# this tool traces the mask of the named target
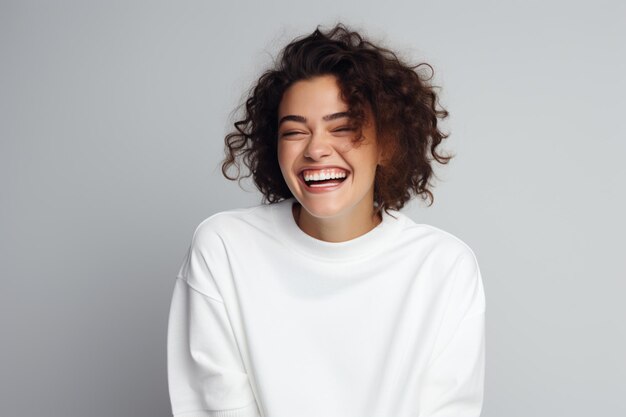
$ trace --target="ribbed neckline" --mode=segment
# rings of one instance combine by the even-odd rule
[[[348,241],[340,242],[328,242],[312,237],[299,228],[293,216],[292,207],[296,201],[294,197],[272,204],[272,220],[277,231],[284,239],[285,245],[294,250],[308,256],[333,261],[351,260],[372,255],[382,250],[394,240],[401,230],[404,223],[404,215],[397,210],[389,210],[390,214],[382,211],[382,222],[366,233]]]

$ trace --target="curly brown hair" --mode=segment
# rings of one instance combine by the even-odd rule
[[[342,100],[347,104],[357,132],[354,138],[355,143],[363,138],[361,134],[368,105],[374,116],[379,144],[384,149],[385,162],[377,167],[374,188],[375,211],[392,209],[399,210],[411,199],[411,192],[433,205],[434,200],[430,181],[434,174],[432,160],[445,164],[455,155],[441,155],[436,149],[448,135],[438,129],[438,120],[448,116],[448,112],[438,105],[437,87],[427,83],[435,73],[428,63],[413,65],[406,63],[390,50],[374,44],[358,33],[339,23],[327,32],[320,31],[319,26],[308,36],[295,39],[282,50],[273,68],[265,71],[251,90],[245,103],[245,118],[234,123],[235,130],[225,137],[225,158],[222,163],[222,173],[229,180],[243,179],[252,175],[255,185],[263,194],[265,202],[274,203],[293,196],[282,175],[277,158],[278,110],[283,94],[293,83],[322,75],[334,75],[340,88]],[[250,170],[249,174],[241,176],[239,157]],[[427,79],[417,70],[422,66],[429,67],[431,74]],[[232,178],[226,171],[234,165],[238,174]]]

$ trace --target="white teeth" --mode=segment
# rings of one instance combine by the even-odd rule
[[[304,179],[307,181],[317,181],[324,180],[341,178],[345,178],[347,174],[345,172],[329,171],[320,171],[312,174],[304,174]]]

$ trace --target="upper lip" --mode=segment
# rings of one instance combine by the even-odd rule
[[[339,169],[347,172],[351,172],[349,170],[343,167],[332,165],[328,165],[324,166],[306,166],[299,169],[298,172],[299,175],[303,173],[303,171],[308,170],[312,170],[333,169]]]

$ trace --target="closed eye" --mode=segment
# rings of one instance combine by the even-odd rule
[[[287,133],[283,133],[282,136],[289,136],[299,134],[305,134],[302,132],[285,132]]]
[[[355,128],[346,126],[347,127],[343,127],[333,130],[333,132],[353,131],[357,130]],[[281,137],[297,135],[302,134],[307,134],[303,132],[294,131],[290,131],[292,132],[286,132],[281,135]]]

